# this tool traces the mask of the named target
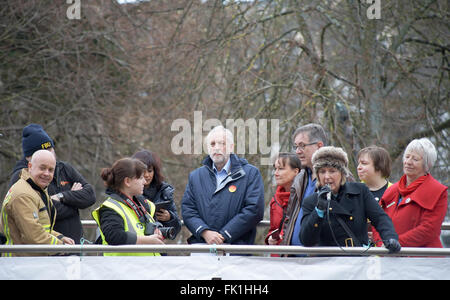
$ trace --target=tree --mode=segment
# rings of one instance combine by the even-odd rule
[[[56,151],[60,158],[72,162],[101,193],[103,187],[98,174],[101,168],[109,165],[119,157],[132,155],[137,149],[146,148],[161,154],[166,181],[175,185],[178,203],[183,193],[189,172],[200,165],[205,153],[176,155],[171,147],[172,138],[180,132],[170,130],[176,119],[186,119],[194,136],[194,114],[200,110],[203,120],[216,119],[225,125],[227,119],[257,121],[275,119],[279,121],[279,145],[281,151],[290,151],[292,133],[298,125],[313,122],[322,123],[329,133],[331,144],[343,147],[349,155],[351,170],[355,173],[357,150],[370,144],[379,144],[389,150],[395,163],[391,181],[397,181],[402,172],[400,158],[405,146],[412,138],[429,136],[438,148],[439,156],[433,175],[448,186],[449,154],[448,134],[449,122],[449,50],[448,3],[438,0],[380,1],[379,17],[369,18],[373,5],[369,1],[263,0],[254,1],[184,0],[154,0],[121,5],[114,0],[81,2],[80,19],[67,19],[68,4],[56,5],[40,1],[21,1],[0,6],[0,23],[5,30],[0,34],[0,103],[3,109],[0,124],[0,159],[1,163],[0,190],[4,193],[14,161],[20,158],[20,136],[23,126],[31,122],[40,123],[57,142]],[[250,150],[261,136],[251,140],[247,133],[245,143],[245,157],[261,169],[265,181],[267,202],[273,194],[270,166],[260,165],[262,153],[250,154]],[[205,135],[207,130],[200,124],[200,133]]]

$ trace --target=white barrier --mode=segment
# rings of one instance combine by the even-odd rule
[[[16,257],[0,259],[0,279],[37,279],[41,280],[52,279],[151,279],[186,280],[208,280],[212,279],[239,280],[334,279],[344,280],[357,279],[450,279],[450,258],[418,258],[366,256],[360,257],[317,257],[283,258],[228,256],[197,256],[193,257],[183,256],[139,257],[103,257],[91,256],[87,257],[68,256],[64,257]],[[181,295],[183,290],[173,292]]]

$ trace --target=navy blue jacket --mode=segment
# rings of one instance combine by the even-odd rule
[[[257,224],[262,220],[264,212],[264,186],[261,174],[257,168],[235,154],[230,154],[231,166],[228,176],[217,186],[216,179],[212,165],[212,161],[209,156],[203,161],[203,166],[191,172],[189,178],[182,201],[182,216],[185,224],[192,234],[188,241],[190,243],[206,243],[200,234],[206,229],[220,232],[225,239],[224,243],[237,244],[254,244]]]

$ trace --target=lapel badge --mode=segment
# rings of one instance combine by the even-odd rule
[[[231,185],[231,187],[230,185],[228,189],[229,191],[230,192],[234,193],[236,190],[237,189],[235,185]]]

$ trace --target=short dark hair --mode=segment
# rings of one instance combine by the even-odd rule
[[[126,157],[118,160],[113,164],[111,168],[103,168],[101,171],[101,177],[107,187],[115,191],[119,191],[126,177],[131,178],[139,178],[145,173],[146,167],[144,163],[137,159],[130,158]]]
[[[300,159],[298,158],[297,154],[293,153],[285,152],[280,152],[277,157],[275,161],[279,160],[282,162],[283,166],[287,164],[293,169],[297,168],[299,171],[300,173],[301,168],[302,168]]]
[[[297,128],[292,136],[292,140],[294,141],[297,135],[301,133],[306,132],[307,133],[309,138],[309,142],[319,142],[319,141],[323,142],[324,146],[326,146],[328,142],[327,136],[325,132],[325,131],[321,125],[313,123],[311,123],[299,127]]]
[[[154,174],[153,180],[152,181],[156,186],[158,189],[161,186],[163,181],[164,181],[164,177],[161,170],[161,163],[160,159],[156,153],[144,149],[137,152],[131,157],[137,159],[138,159],[143,162],[146,166],[148,171],[149,168],[153,168]]]
[[[363,153],[369,156],[373,163],[375,171],[379,171],[384,178],[389,178],[391,173],[391,160],[390,156],[388,152],[385,148],[373,145],[362,149],[358,152],[357,157],[357,161]]]

